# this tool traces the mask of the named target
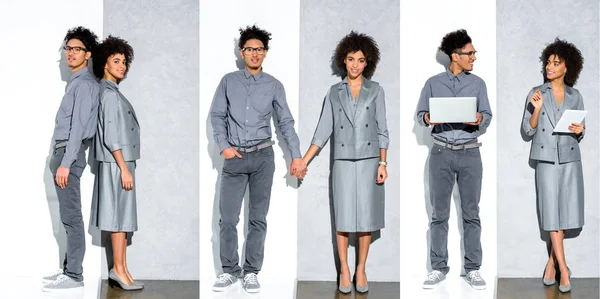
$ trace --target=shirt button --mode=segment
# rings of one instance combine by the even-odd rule
[[[340,107],[339,111],[341,112],[342,110]]]
[[[128,111],[128,114],[131,114],[131,111]]]
[[[366,127],[368,127],[368,124],[366,124]]]
[[[543,132],[545,132],[545,129],[542,129]]]
[[[344,147],[344,144],[341,144],[342,147]]]
[[[369,110],[369,107],[366,107],[367,110]]]
[[[368,143],[369,147],[371,144],[369,141]]]
[[[134,128],[131,128],[131,131],[134,131]]]
[[[341,126],[341,130],[342,129],[345,127]]]
[[[571,150],[574,150],[574,147],[571,147]]]

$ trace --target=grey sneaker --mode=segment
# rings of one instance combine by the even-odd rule
[[[44,286],[42,289],[45,292],[58,292],[67,291],[83,287],[84,285],[83,281],[79,282],[76,281],[72,278],[61,273],[56,279],[56,280]]]
[[[217,280],[213,286],[213,291],[217,292],[221,292],[225,291],[232,285],[237,282],[238,278],[228,273],[223,273],[218,276]]]
[[[45,284],[48,284],[55,281],[58,277],[60,275],[64,274],[64,270],[63,269],[59,269],[61,270],[58,270],[53,274],[43,277],[41,281]]]
[[[446,275],[436,269],[428,274],[427,279],[423,284],[422,287],[425,289],[432,289],[439,285],[439,284],[445,280],[446,276]]]
[[[482,290],[486,289],[486,284],[482,277],[481,276],[478,270],[472,270],[466,274],[466,280],[473,288],[478,290]]]
[[[258,293],[260,290],[260,285],[258,281],[257,276],[255,273],[249,273],[244,276],[243,286],[247,293]]]

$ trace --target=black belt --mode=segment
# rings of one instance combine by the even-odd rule
[[[232,146],[236,151],[246,153],[254,152],[254,151],[269,147],[275,144],[275,142],[271,140],[264,142],[259,144],[255,146],[248,147],[244,147]]]

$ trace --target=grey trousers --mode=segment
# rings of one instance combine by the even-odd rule
[[[49,165],[52,174],[59,203],[59,209],[60,217],[66,232],[67,248],[63,264],[64,274],[72,278],[77,281],[83,281],[83,269],[82,265],[85,252],[85,233],[81,207],[80,179],[86,166],[85,152],[86,146],[82,145],[80,149],[76,160],[71,167],[66,188],[62,189],[56,184],[55,177],[62,160],[65,152],[65,148],[55,149]]]
[[[482,176],[482,163],[479,148],[463,150],[453,150],[434,145],[430,153],[429,170],[429,181],[430,197],[432,208],[432,217],[430,225],[431,246],[430,251],[430,260],[432,269],[440,271],[445,274],[449,273],[447,244],[448,234],[448,224],[453,186],[457,182],[460,195],[463,226],[464,233],[463,242],[465,252],[464,265],[466,273],[480,268],[482,260],[482,252],[480,240],[481,232],[479,213],[479,204],[481,192]]]
[[[242,158],[225,159],[221,176],[220,197],[219,205],[220,215],[220,256],[223,272],[236,276],[241,276],[241,269],[239,265],[237,226],[247,184],[249,188],[249,207],[248,232],[246,238],[245,261],[243,267],[244,273],[258,273],[261,269],[264,256],[264,245],[267,227],[266,218],[269,206],[275,166],[274,161],[274,153],[271,146],[251,153],[241,153]]]

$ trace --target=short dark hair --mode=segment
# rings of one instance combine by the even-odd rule
[[[77,39],[81,41],[85,47],[87,51],[91,52],[93,57],[96,49],[98,45],[98,39],[97,35],[85,27],[80,26],[71,29],[68,31],[64,39],[65,45],[69,40],[73,39]]]
[[[333,59],[336,66],[342,74],[347,74],[345,63],[346,56],[350,53],[361,51],[365,56],[367,64],[362,73],[364,77],[369,78],[373,76],[377,65],[380,59],[380,52],[377,43],[371,36],[353,31],[351,31],[348,35],[344,36],[338,43],[335,50]]]
[[[564,79],[564,83],[569,86],[573,87],[576,83],[583,67],[584,59],[579,49],[573,44],[563,40],[556,38],[554,42],[546,46],[541,55],[540,60],[542,63],[542,73],[544,76],[544,82],[548,81],[546,74],[546,68],[550,56],[555,55],[562,61],[564,61],[567,69]]]
[[[443,37],[439,50],[443,52],[451,58],[452,53],[458,49],[465,47],[468,43],[472,43],[471,37],[470,37],[465,29],[459,29],[461,30],[454,31],[447,34]]]
[[[109,35],[98,47],[94,63],[93,64],[93,71],[95,76],[100,79],[103,78],[104,72],[104,68],[108,60],[112,55],[119,54],[123,54],[125,57],[125,66],[126,64],[125,77],[130,69],[130,65],[134,58],[134,52],[132,47],[123,39]]]
[[[265,30],[261,29],[255,25],[251,26],[247,26],[245,29],[239,28],[240,36],[238,44],[239,49],[242,49],[247,41],[251,39],[258,39],[263,43],[265,50],[269,50],[269,40],[271,40],[271,34]]]

